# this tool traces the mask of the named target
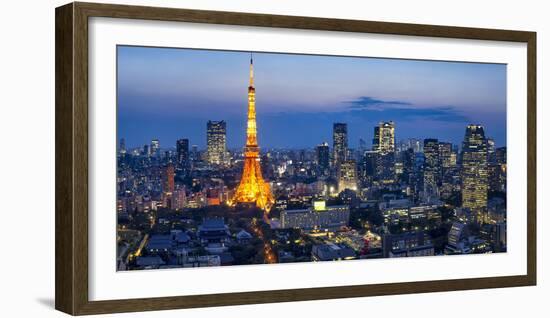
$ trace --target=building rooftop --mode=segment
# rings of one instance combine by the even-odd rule
[[[209,219],[204,219],[203,223],[199,226],[200,230],[212,230],[225,229],[226,227],[223,218],[207,218]]]
[[[346,259],[355,258],[356,255],[354,250],[348,247],[334,244],[332,242],[327,244],[315,245],[312,249],[312,253],[317,259],[321,261],[325,261],[341,259]]]
[[[138,257],[136,260],[136,264],[139,266],[145,266],[143,267],[150,266],[158,266],[163,265],[166,263],[158,256],[141,256],[143,257]]]
[[[244,230],[242,230],[236,234],[236,238],[240,240],[245,239],[251,239],[252,237],[252,235],[246,231]]]
[[[150,250],[167,250],[171,248],[172,247],[172,243],[173,241],[171,235],[154,235],[152,236],[151,236],[147,244],[147,249]]]

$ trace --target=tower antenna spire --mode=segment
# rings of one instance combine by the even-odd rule
[[[249,85],[250,87],[254,87],[254,80],[253,63],[253,55],[251,51],[250,56],[250,68]]]

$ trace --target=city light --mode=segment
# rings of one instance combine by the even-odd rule
[[[231,113],[223,110],[180,124],[178,115],[177,136],[170,140],[143,125],[143,141],[135,136],[122,135],[117,149],[116,204],[112,207],[117,219],[117,270],[133,270],[328,261],[365,260],[386,258],[438,256],[507,252],[507,181],[506,144],[498,137],[499,131],[489,123],[468,124],[461,116],[441,115],[438,109],[418,112],[444,118],[436,134],[412,120],[406,123],[401,116],[417,106],[404,102],[363,97],[363,104],[353,104],[346,116],[332,118],[332,113],[307,113],[318,126],[305,128],[295,144],[285,132],[302,123],[295,121],[274,124],[272,118],[288,114],[270,113],[274,102],[268,98],[271,82],[269,71],[274,65],[264,64],[261,56],[257,58],[257,71],[263,71],[256,82],[263,90],[258,96],[259,115],[257,119],[254,67],[251,57],[248,72],[248,94],[239,94],[242,108],[234,106]],[[238,68],[242,73],[220,78],[246,80],[248,59],[242,59]],[[381,111],[387,106],[392,110],[403,107],[403,111]],[[446,125],[459,128],[448,133]],[[288,94],[294,98],[300,95],[293,91]],[[191,108],[177,110],[191,113]]]

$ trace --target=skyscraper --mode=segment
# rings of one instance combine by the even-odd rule
[[[189,140],[187,139],[179,139],[176,143],[176,157],[177,155],[176,161],[178,168],[184,170],[188,168],[189,166]]]
[[[150,155],[150,150],[149,145],[144,145],[143,148],[142,154],[147,157],[151,156]]]
[[[164,168],[163,173],[163,191],[164,193],[168,193],[170,194],[174,192],[175,188],[175,184],[174,180],[175,172],[174,166],[170,163]]]
[[[329,145],[326,141],[316,147],[316,160],[318,167],[318,171],[323,175],[328,175],[330,168],[330,156]]]
[[[226,122],[222,120],[223,121],[207,121],[207,160],[209,164],[216,165],[225,165],[227,157],[226,142]]]
[[[378,153],[374,151],[365,151],[363,158],[363,166],[364,176],[366,180],[370,182],[374,179],[376,175],[377,165],[377,161]]]
[[[381,154],[393,153],[395,150],[395,125],[393,121],[388,122],[380,122],[379,125],[374,128],[373,149],[374,151],[378,151]]]
[[[424,151],[424,186],[424,195],[429,198],[437,197],[439,192],[438,189],[438,184],[440,180],[441,175],[439,149],[439,143],[437,139],[425,139],[423,147]]]
[[[457,167],[457,154],[454,148],[452,143],[444,142],[439,142],[439,151],[440,173],[440,179],[439,192],[440,198],[445,199],[451,198],[454,193],[460,188],[460,184],[459,180],[460,176],[460,171]]]
[[[341,163],[348,159],[348,140],[347,123],[333,123],[333,163],[336,168],[340,163]]]
[[[234,197],[231,203],[255,203],[256,206],[268,212],[275,202],[269,184],[264,181],[260,165],[259,150],[257,135],[256,118],[255,95],[253,65],[253,61],[251,57],[250,64],[250,69],[248,93],[248,114],[247,118],[246,143],[244,153],[245,158],[242,176]]]
[[[456,156],[453,151],[452,148],[452,144],[447,142],[439,142],[439,155],[440,165],[442,169],[442,170],[453,167],[456,165]]]
[[[471,210],[481,216],[487,207],[487,193],[488,187],[487,172],[487,144],[483,127],[479,125],[468,125],[465,134],[462,151],[462,206]]]
[[[190,157],[191,161],[196,162],[201,160],[200,155],[200,153],[198,149],[198,145],[192,145],[191,148],[191,152]]]
[[[338,191],[340,192],[346,189],[357,191],[357,177],[356,160],[347,160],[339,164],[338,169]]]
[[[374,128],[374,135],[372,149],[377,153],[376,160],[376,178],[382,183],[390,184],[395,181],[395,124],[391,121],[389,122],[381,122],[376,126]]]
[[[505,147],[500,147],[496,149],[495,154],[496,154],[495,157],[496,162],[500,164],[506,164],[507,158],[507,148]]]
[[[402,176],[402,180],[408,184],[412,188],[414,186],[415,162],[415,153],[413,148],[408,148],[407,150],[402,152],[403,172]]]
[[[152,156],[159,157],[160,155],[160,143],[158,139],[153,139],[152,141],[151,139],[150,153]]]
[[[488,163],[488,169],[489,189],[492,191],[506,192],[506,174],[507,170],[506,157],[506,147],[499,147],[501,148],[496,148],[494,156],[494,161]]]

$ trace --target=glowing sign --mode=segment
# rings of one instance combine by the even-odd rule
[[[314,210],[317,211],[321,211],[326,209],[326,202],[324,201],[315,201],[313,202]]]

